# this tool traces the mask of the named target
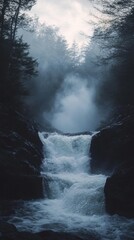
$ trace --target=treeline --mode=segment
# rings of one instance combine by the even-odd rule
[[[94,89],[93,100],[98,108],[98,111],[105,117],[109,111],[113,113],[113,109],[125,108],[129,105],[134,106],[134,93],[133,95],[134,83],[133,79],[134,73],[134,0],[125,1],[121,0],[97,0],[93,1],[95,11],[93,17],[97,19],[97,23],[93,37],[89,39],[89,44],[87,39],[87,45],[83,48],[81,54],[76,43],[70,48],[67,42],[56,27],[52,26],[41,25],[37,20],[32,21],[32,25],[26,13],[35,4],[35,0],[1,0],[0,3],[0,102],[16,107],[20,107],[24,103],[28,106],[32,114],[36,117],[42,118],[44,112],[49,113],[54,106],[56,97],[59,92],[65,92],[65,82],[72,75],[79,78],[84,82],[85,81],[90,94],[90,89]],[[24,27],[34,30],[31,32],[20,32],[20,27]],[[20,35],[24,35],[24,40]]]
[[[31,7],[35,4],[35,0],[1,0],[0,3],[0,102],[5,104],[10,105],[15,108],[21,106],[21,99],[23,95],[27,94],[27,90],[25,86],[26,81],[30,81],[31,77],[36,74],[36,67],[37,63],[29,54],[29,48],[28,44],[23,41],[22,37],[18,37],[18,28],[24,26],[28,24],[29,20],[25,13],[26,11],[31,9]]]
[[[93,17],[99,18],[99,24],[96,26],[93,38],[92,38],[90,43],[87,47],[85,53],[85,61],[84,65],[85,70],[85,74],[91,74],[94,78],[94,83],[96,87],[96,98],[95,96],[96,103],[100,108],[112,111],[112,115],[115,111],[120,112],[119,108],[120,109],[126,109],[134,106],[134,92],[133,94],[134,86],[134,21],[134,0],[112,0],[114,1],[106,0],[95,0],[94,5],[95,13]]]
[[[72,48],[69,48],[67,41],[64,38],[59,32],[58,28],[51,26],[47,26],[44,24],[40,24],[37,19],[30,19],[26,13],[32,8],[36,1],[34,0],[26,1],[28,0],[1,0],[0,3],[0,102],[9,105],[20,108],[22,104],[28,107],[31,112],[34,116],[42,114],[49,109],[50,110],[53,105],[54,100],[57,93],[62,87],[65,77],[69,74],[77,72],[79,61],[78,47],[76,43],[74,43]]]
[[[28,32],[23,30],[23,35],[25,40],[30,44],[30,52],[34,58],[36,58],[38,62],[38,74],[30,83],[28,87],[30,93],[25,99],[26,104],[36,119],[37,117],[39,121],[45,122],[44,116],[42,119],[42,117],[45,113],[49,113],[55,107],[56,97],[58,93],[63,92],[63,90],[67,76],[72,75],[77,75],[80,67],[80,58],[78,45],[74,42],[71,48],[64,37],[60,34],[58,27],[53,26],[49,26],[45,24],[40,24],[38,19],[34,19],[32,23],[32,31]]]
[[[72,47],[70,47],[64,37],[59,33],[59,29],[53,26],[48,26],[44,24],[40,24],[37,19],[30,19],[26,13],[30,10],[35,3],[35,0],[2,0],[0,3],[0,104],[5,105],[13,110],[18,110],[27,115],[30,119],[34,119],[45,127],[50,124],[44,119],[44,114],[49,112],[55,108],[55,100],[58,93],[63,90],[64,81],[68,75],[77,74],[80,62],[79,55],[79,50],[77,45],[75,42]]]

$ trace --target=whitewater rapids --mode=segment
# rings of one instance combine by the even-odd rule
[[[92,136],[82,134],[73,136],[65,135],[61,135],[57,133],[39,133],[40,138],[44,146],[44,161],[43,161],[41,173],[44,179],[43,183],[44,193],[44,199],[36,201],[23,202],[23,208],[17,210],[10,220],[13,223],[21,230],[29,230],[36,232],[43,230],[48,230],[71,232],[78,232],[86,234],[91,231],[99,234],[103,240],[121,240],[134,239],[133,224],[133,220],[129,220],[125,218],[116,215],[111,217],[105,213],[104,200],[104,191],[103,191],[106,179],[106,176],[102,175],[95,175],[90,173],[90,158],[89,153]]]

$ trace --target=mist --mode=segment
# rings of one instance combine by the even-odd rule
[[[57,95],[55,99],[55,103],[53,108],[51,112],[50,111],[47,117],[47,118],[51,123],[54,127],[64,132],[72,132],[70,133],[76,132],[89,131],[96,129],[97,126],[100,120],[100,116],[98,112],[97,106],[95,104],[94,99],[95,91],[92,87],[88,88],[88,81],[87,79],[83,79],[78,75],[68,75],[65,79],[61,90]]]
[[[36,27],[38,23],[38,31],[30,32],[23,31],[23,37],[30,45],[30,51],[33,57],[37,59],[38,63],[38,75],[30,83],[30,95],[25,100],[26,103],[35,119],[44,129],[48,124],[59,131],[73,133],[85,131],[94,131],[99,125],[104,118],[104,112],[100,113],[99,109],[96,103],[95,97],[96,93],[97,78],[96,73],[91,72],[87,75],[88,70],[84,71],[84,66],[89,69],[93,68],[92,63],[88,68],[83,60],[83,57],[79,48],[75,42],[70,48],[67,42],[60,34],[58,28],[50,26],[42,25],[37,20]],[[92,56],[94,54],[90,51]]]

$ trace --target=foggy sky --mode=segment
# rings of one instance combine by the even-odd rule
[[[61,34],[66,38],[70,45],[74,41],[76,41],[80,46],[84,43],[86,42],[86,38],[83,34],[89,35],[89,31],[91,35],[93,31],[91,26],[87,23],[89,17],[89,13],[91,8],[90,4],[88,0],[48,0],[37,0],[37,4],[32,8],[31,14],[34,15],[38,16],[40,21],[43,23],[44,22],[48,25],[55,25],[59,27],[60,29]]]
[[[69,54],[69,50],[67,46],[65,48],[59,43],[65,40],[49,25],[56,25],[60,28],[60,32],[67,40],[71,45],[75,39],[80,47],[88,39],[81,36],[81,31],[91,36],[91,26],[87,22],[92,15],[89,17],[90,6],[88,0],[67,0],[69,1],[61,0],[38,0],[36,6],[32,9],[32,14],[36,14],[41,22],[46,22],[46,25],[42,26],[44,30],[48,28],[49,29],[61,39],[61,41],[55,42],[53,37],[47,39],[47,35],[39,35],[35,33],[24,33],[26,41],[30,44],[30,51],[33,57],[38,60],[39,66],[39,73],[38,77],[31,88],[31,96],[27,101],[30,106],[42,125],[42,126],[46,124],[46,119],[54,127],[59,130],[65,132],[74,132],[91,131],[95,130],[101,120],[103,119],[96,105],[95,98],[95,86],[96,78],[91,73],[94,68],[89,61],[85,64],[86,74],[84,75],[78,73],[72,72],[72,67],[69,65],[71,60],[65,57]],[[89,51],[89,58],[93,57],[96,50],[93,46],[93,52]],[[39,25],[36,25],[36,31],[38,32]],[[65,66],[69,66],[67,71]],[[89,69],[89,75],[87,73]]]

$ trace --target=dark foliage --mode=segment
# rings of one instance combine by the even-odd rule
[[[36,61],[29,56],[29,46],[23,42],[22,38],[17,37],[17,31],[20,24],[22,25],[25,24],[26,18],[21,12],[22,10],[26,10],[30,9],[35,2],[34,0],[27,1],[25,0],[12,1],[8,0],[4,0],[0,2],[0,54],[0,102],[16,107],[20,106],[21,98],[23,95],[27,93],[26,82],[30,80],[31,76],[36,75],[36,65],[37,65]]]
[[[114,110],[125,107],[129,105],[134,106],[134,93],[133,95],[134,83],[133,79],[134,73],[134,1],[132,0],[127,1],[119,0],[112,1],[106,0],[96,0],[94,2],[96,11],[97,11],[96,15],[100,16],[100,25],[97,26],[90,44],[86,49],[85,60],[85,69],[90,76],[93,76],[96,88],[96,94],[95,99],[98,106],[103,110],[105,107],[108,112],[110,107],[113,116]]]
[[[26,113],[26,110],[23,104],[23,99],[26,94],[28,94],[28,90],[27,86],[32,77],[37,73],[36,69],[37,63],[29,54],[29,47],[27,43],[24,43],[22,38],[17,36],[17,31],[20,25],[24,26],[28,20],[23,12],[30,9],[35,2],[35,0],[0,0],[0,150],[1,148],[0,155],[0,199],[30,199],[42,197],[42,179],[37,175],[40,175],[40,168],[42,157],[42,145],[39,138],[37,128],[34,122],[29,120]]]

